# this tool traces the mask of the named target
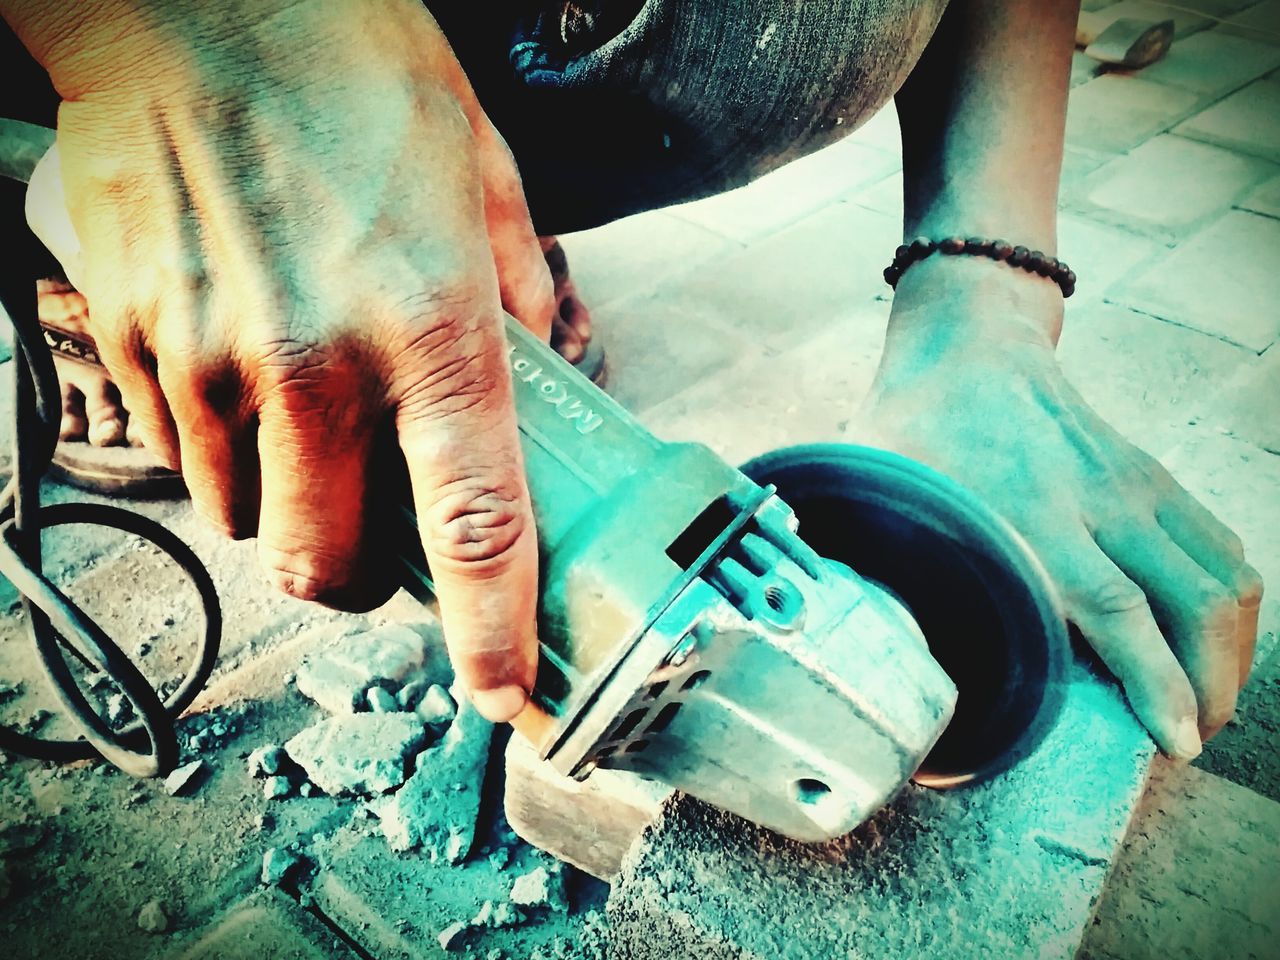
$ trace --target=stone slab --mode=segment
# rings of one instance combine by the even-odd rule
[[[1162,239],[1175,239],[1208,220],[1218,216],[1253,187],[1280,172],[1272,163],[1174,135],[1161,135],[1147,141],[1125,156],[1116,158],[1084,179],[1076,192],[1077,202],[1072,206],[1096,218],[1132,230],[1140,230]]]
[[[1202,333],[1165,322],[1146,314],[1097,301],[1088,304],[1070,305],[1058,350],[1059,360],[1069,380],[1104,419],[1136,444],[1157,457],[1175,445],[1185,434],[1188,424],[1214,407],[1239,374],[1256,359],[1251,352]]]
[[[1079,86],[1072,91],[1069,99],[1066,132],[1067,144],[1119,154],[1128,151],[1150,137],[1166,130],[1195,111],[1205,101],[1199,94],[1146,80],[1139,77],[1116,73],[1106,73]]]
[[[1280,860],[1280,803],[1195,768],[1158,762],[1144,797],[1079,956],[1081,960],[1231,960],[1274,957],[1280,937],[1280,888],[1275,869]]]
[[[1280,66],[1280,48],[1214,29],[1200,32],[1176,41],[1165,58],[1141,70],[1143,79],[1189,90],[1213,98],[1220,97]]]
[[[1280,273],[1274,266],[1280,259],[1280,221],[1234,209],[1144,269],[1111,295],[1111,300],[1260,352],[1280,338]]]
[[[854,190],[882,178],[900,165],[897,156],[853,139],[846,139],[784,166],[754,182],[750,186],[670,209],[670,213],[739,242],[750,243],[797,221]]]
[[[200,934],[197,941],[169,955],[169,960],[356,960],[357,954],[340,938],[286,895],[273,889],[255,894],[234,907],[224,916]]]
[[[693,956],[775,959],[850,956],[945,956],[951,958],[1073,958],[1142,788],[1153,748],[1115,688],[1076,669],[1059,726],[1022,766],[983,785],[944,793],[908,788],[888,809],[847,837],[825,845],[797,845],[684,797],[673,800],[629,855],[609,900],[613,954],[620,960]]]
[[[1280,163],[1280,78],[1273,77],[1255,82],[1180,123],[1173,130],[1179,134]]]
[[[656,819],[672,790],[624,771],[600,769],[582,783],[564,775],[539,758],[535,749],[523,737],[511,736],[505,752],[506,781],[504,807],[508,822],[520,838],[600,879],[609,881],[619,872],[625,855],[646,827]]]

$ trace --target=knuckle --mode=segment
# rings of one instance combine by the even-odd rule
[[[503,483],[468,478],[441,486],[426,512],[424,528],[430,553],[452,567],[455,572],[473,579],[487,579],[503,574],[516,560],[516,546],[531,528],[531,519],[518,486],[514,480]]]
[[[299,600],[328,603],[345,592],[348,586],[349,578],[343,564],[326,560],[314,555],[309,556],[298,550],[282,549],[264,545],[260,549],[262,562],[266,573],[273,586],[282,593]]]
[[[1105,616],[1119,616],[1139,610],[1147,606],[1147,598],[1141,589],[1131,581],[1121,576],[1117,576],[1088,585],[1080,591],[1079,598],[1081,605],[1092,613]]]

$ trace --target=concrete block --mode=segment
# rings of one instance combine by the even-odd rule
[[[369,706],[367,695],[368,689],[381,683],[398,683],[423,668],[428,658],[428,642],[421,633],[405,625],[387,624],[326,643],[322,649],[310,655],[298,670],[295,680],[299,690],[331,714],[349,714]]]
[[[901,222],[858,205],[841,203],[811,215],[796,224],[663,289],[661,298],[681,304],[681,308],[716,323],[724,335],[735,335],[774,355],[826,330],[837,320],[879,295],[889,293],[881,273],[901,240]]]
[[[342,960],[356,960],[357,955],[318,920],[285,895],[275,890],[265,890],[244,900],[199,934],[199,940],[168,956],[173,960]]]
[[[873,379],[882,345],[890,305],[887,299],[845,303],[840,314],[831,316],[825,330],[793,340],[789,350],[747,360],[644,414],[645,423],[658,435],[670,440],[695,440],[705,443],[732,464],[770,450],[803,442],[832,441],[847,437],[857,409]]]
[[[1072,90],[1069,100],[1066,131],[1067,143],[1074,146],[1116,153],[1126,152],[1152,136],[1166,130],[1195,111],[1205,100],[1198,94],[1123,74],[1105,73]]]
[[[1218,401],[1203,418],[1206,426],[1226,431],[1230,436],[1249,442],[1266,452],[1280,456],[1280,351],[1269,349],[1259,357],[1251,357],[1219,394]]]
[[[442,859],[451,863],[461,862],[472,849],[494,727],[476,711],[458,687],[453,692],[459,704],[457,715],[439,742],[418,756],[414,773],[398,792],[375,805],[374,811],[379,818],[381,829],[393,849],[400,851],[421,847],[429,859]]]
[[[844,140],[790,163],[742,188],[670,209],[671,213],[736,241],[747,243],[763,238],[850,193],[881,178],[900,166],[899,158],[893,153],[850,139]]]
[[[1174,128],[1175,133],[1280,163],[1280,77],[1257,81],[1191,117]]]
[[[1116,689],[1077,668],[1060,724],[1031,758],[1018,768],[987,783],[947,793],[908,788],[889,808],[848,836],[824,845],[798,845],[684,797],[673,800],[629,855],[608,902],[613,953],[620,960],[682,956],[785,958],[897,956],[1072,958],[1143,786],[1152,747]]]
[[[357,943],[367,956],[403,958],[407,960],[438,960],[446,955],[438,939],[441,933],[460,924],[459,946],[470,948],[471,956],[484,957],[494,950],[509,958],[565,955],[582,960],[602,960],[603,955],[584,939],[584,922],[593,915],[579,908],[568,913],[543,910],[538,917],[517,924],[513,909],[498,909],[509,905],[509,893],[515,876],[547,864],[546,856],[519,842],[512,844],[510,865],[496,866],[486,857],[476,857],[456,866],[421,854],[393,852],[370,821],[355,821],[312,847],[318,863],[316,877],[309,891],[318,909]],[[486,823],[481,835],[491,844],[505,832],[499,815],[497,824]],[[598,902],[604,893],[577,887],[578,901]],[[485,918],[484,904],[494,904]],[[553,948],[557,941],[562,945],[560,955]]]
[[[1121,851],[1080,954],[1081,960],[1230,960],[1273,956],[1280,936],[1280,888],[1274,871],[1280,860],[1280,803],[1192,767],[1157,762],[1147,791]]]
[[[1280,300],[1280,272],[1264,251],[1280,251],[1280,221],[1240,211],[1231,211],[1177,247],[1172,253],[1155,261],[1112,294],[1111,300],[1260,352],[1280,337],[1280,313],[1275,306]]]
[[[520,736],[511,736],[506,749],[505,813],[512,828],[522,839],[600,879],[609,880],[619,872],[624,856],[646,827],[655,820],[672,791],[667,787],[622,771],[599,769],[583,782],[564,776],[538,757],[536,750]]]
[[[1215,99],[1232,91],[1280,66],[1280,48],[1216,30],[1206,30],[1175,42],[1167,57],[1141,70],[1143,79],[1189,90]]]
[[[1140,447],[1157,456],[1171,448],[1185,435],[1188,424],[1214,407],[1237,376],[1255,358],[1251,352],[1215,338],[1123,307],[1097,302],[1076,305],[1069,303],[1057,355],[1066,374],[1085,399],[1113,426]]]
[[[1247,7],[1227,18],[1219,30],[1273,45],[1280,45],[1280,0],[1263,0]]]
[[[626,218],[596,229],[560,236],[575,284],[593,313],[615,301],[651,290],[655,286],[691,272],[740,245],[714,232],[664,211],[653,211]]]
[[[427,742],[427,733],[421,721],[412,714],[391,713],[387,714],[358,714],[330,717],[298,733],[285,744],[285,749],[291,759],[303,768],[312,782],[331,795],[383,793],[404,783],[411,759]]]
[[[1096,218],[1164,239],[1175,239],[1201,223],[1220,214],[1255,185],[1280,171],[1272,163],[1173,135],[1158,135],[1126,155],[1116,158],[1084,179],[1075,194],[1078,199],[1072,206]],[[1275,51],[1280,62],[1280,48]]]
[[[1275,218],[1280,218],[1280,177],[1275,177],[1255,189],[1237,205],[1241,208]]]

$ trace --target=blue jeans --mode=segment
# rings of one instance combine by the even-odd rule
[[[528,0],[491,5],[489,14],[478,15],[473,0],[427,0],[489,115],[515,154],[538,232],[547,234],[596,226],[622,216],[729,190],[854,131],[893,96],[923,53],[947,4],[945,0]]]

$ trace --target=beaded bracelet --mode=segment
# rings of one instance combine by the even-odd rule
[[[1050,279],[1058,285],[1064,298],[1070,297],[1075,290],[1076,275],[1062,260],[1000,240],[991,241],[980,238],[949,237],[936,242],[926,237],[917,237],[908,244],[901,245],[896,249],[893,263],[884,270],[884,279],[895,290],[901,276],[912,264],[925,259],[936,251],[948,255],[968,254],[987,257]]]

